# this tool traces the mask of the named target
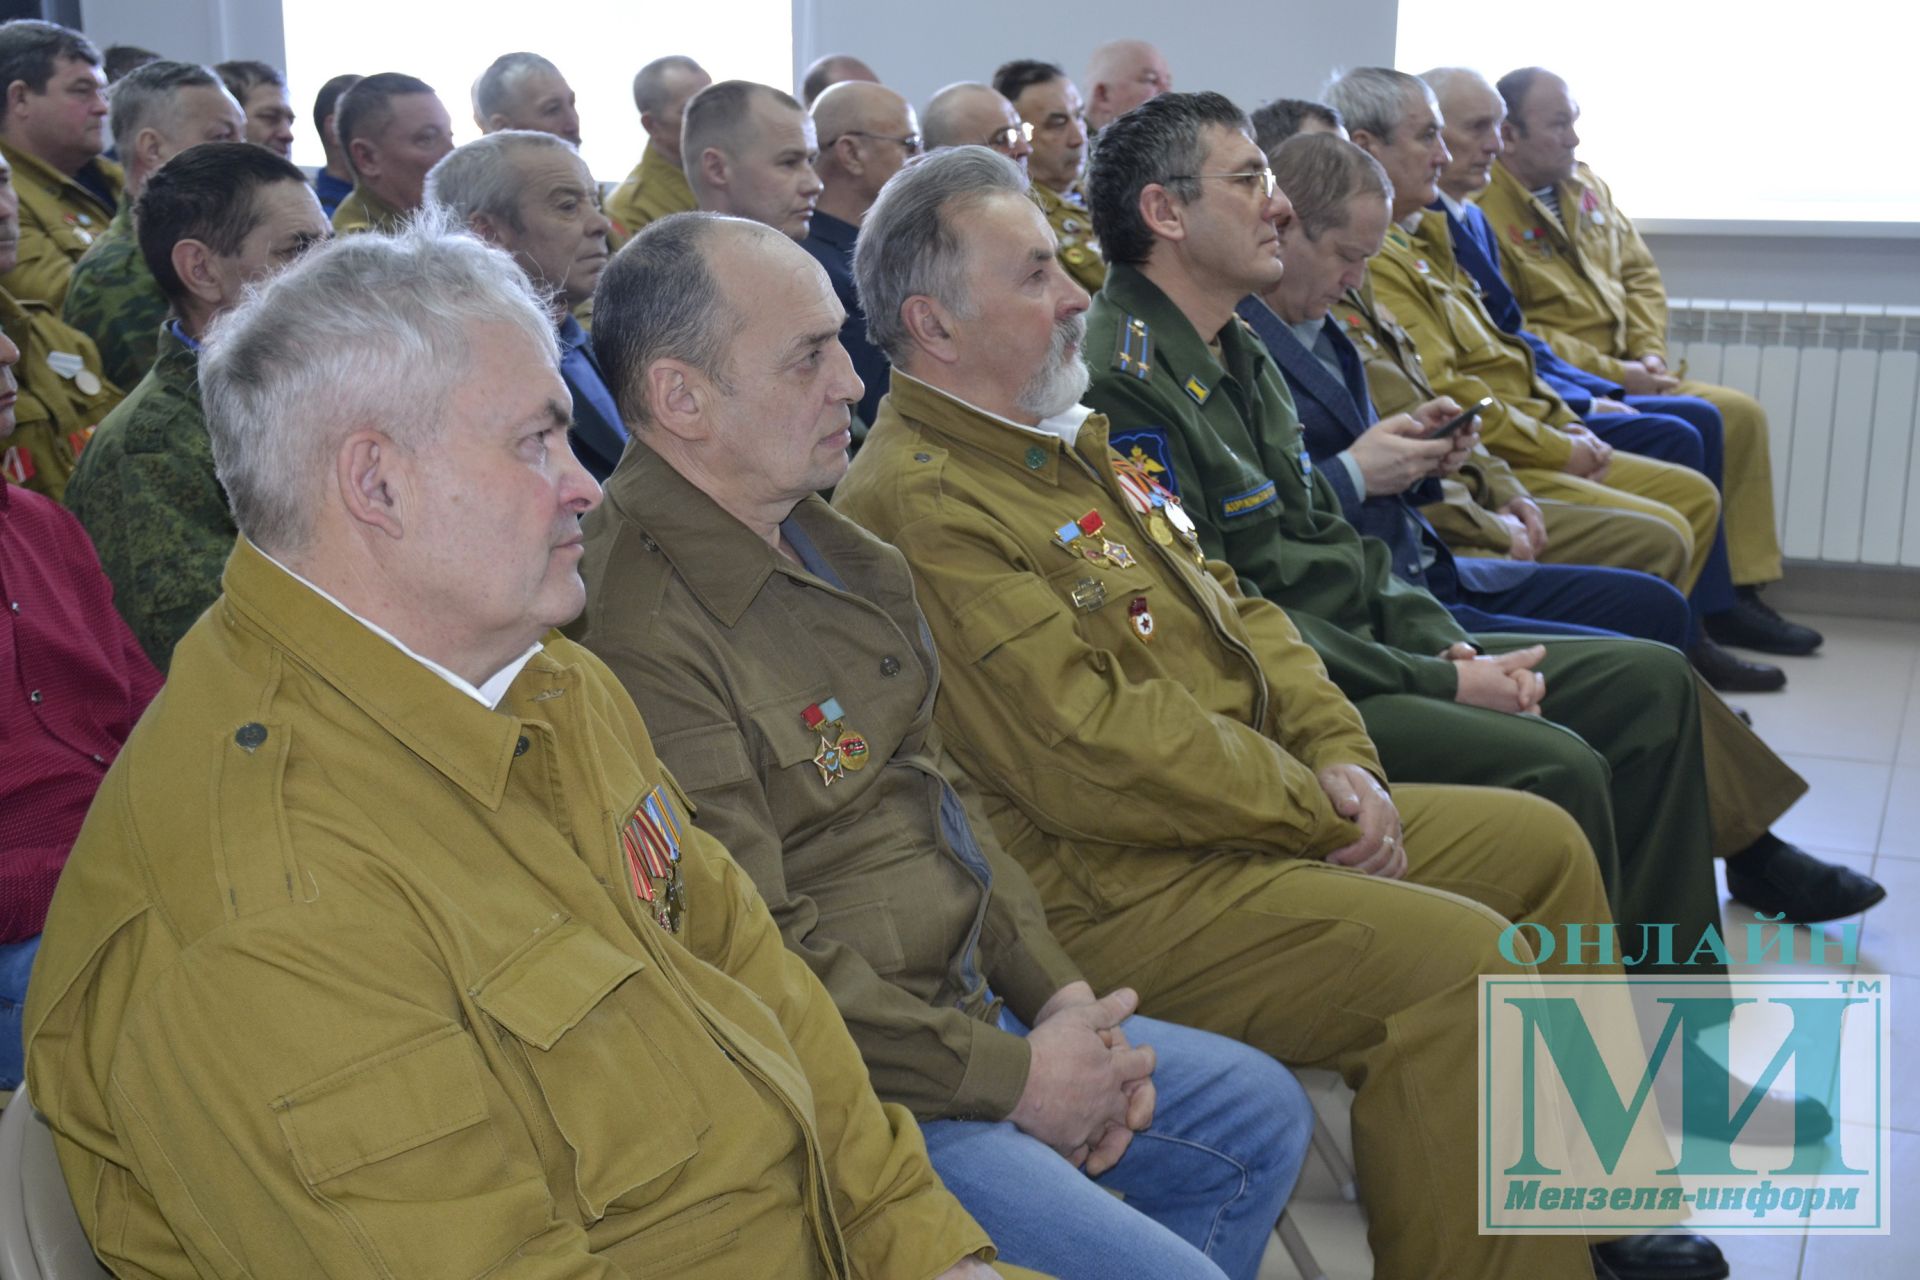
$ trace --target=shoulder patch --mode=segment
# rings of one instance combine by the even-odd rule
[[[1110,433],[1109,447],[1139,467],[1153,480],[1175,497],[1179,497],[1179,485],[1172,463],[1169,435],[1164,427],[1144,427]]]
[[[1147,380],[1151,375],[1152,343],[1149,327],[1145,321],[1129,315],[1124,317],[1118,328],[1112,367],[1121,372],[1130,373],[1142,380]]]
[[[1270,478],[1253,488],[1240,493],[1223,496],[1219,503],[1222,516],[1226,518],[1245,516],[1278,502],[1277,486]]]

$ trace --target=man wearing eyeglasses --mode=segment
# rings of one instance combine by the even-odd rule
[[[1043,61],[1024,59],[1004,63],[994,74],[993,87],[1011,103],[1024,121],[1032,126],[1031,153],[1027,161],[1032,197],[1041,208],[1058,241],[1060,263],[1075,281],[1090,292],[1096,292],[1105,280],[1106,266],[1085,205],[1080,185],[1086,169],[1088,130],[1082,95],[1060,66]]]
[[[922,139],[913,107],[898,92],[876,83],[849,80],[830,85],[818,97],[811,112],[820,150],[815,169],[822,186],[803,247],[823,266],[846,316],[839,337],[865,387],[854,432],[855,448],[864,437],[864,426],[871,424],[888,382],[888,361],[869,341],[853,277],[853,257],[859,224],[888,179],[923,149]]]
[[[923,134],[927,151],[956,146],[983,145],[1014,161],[1024,171],[1033,149],[1034,125],[1021,119],[1011,103],[992,87],[979,82],[959,82],[940,89],[929,101],[923,116]]]

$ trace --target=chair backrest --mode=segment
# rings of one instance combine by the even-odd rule
[[[44,1118],[34,1111],[24,1088],[17,1091],[0,1114],[0,1280],[111,1280],[111,1275],[96,1259],[73,1206],[56,1157],[51,1132]]]

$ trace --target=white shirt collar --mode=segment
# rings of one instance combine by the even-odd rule
[[[1439,194],[1444,208],[1456,219],[1462,218],[1465,207],[1465,202],[1455,199],[1442,189]]]
[[[541,652],[543,645],[538,642],[477,687],[445,666],[413,650],[388,631],[352,610],[328,592],[264,551],[260,551],[261,555],[320,597],[454,687],[490,709],[496,709],[511,685],[533,656]]]
[[[896,367],[895,372],[901,376],[1007,427],[1030,434],[1060,438],[1070,449],[1076,443],[1078,431],[1084,422],[1095,410],[1080,403],[1033,426],[1027,426],[986,410],[944,390],[933,386]]]

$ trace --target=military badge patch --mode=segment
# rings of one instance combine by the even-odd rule
[[[1110,447],[1175,496],[1179,496],[1179,486],[1172,463],[1169,437],[1166,428],[1148,427],[1115,432],[1109,438]]]
[[[1278,502],[1277,488],[1273,480],[1268,480],[1242,493],[1225,496],[1220,501],[1222,516],[1229,518],[1247,515]]]

